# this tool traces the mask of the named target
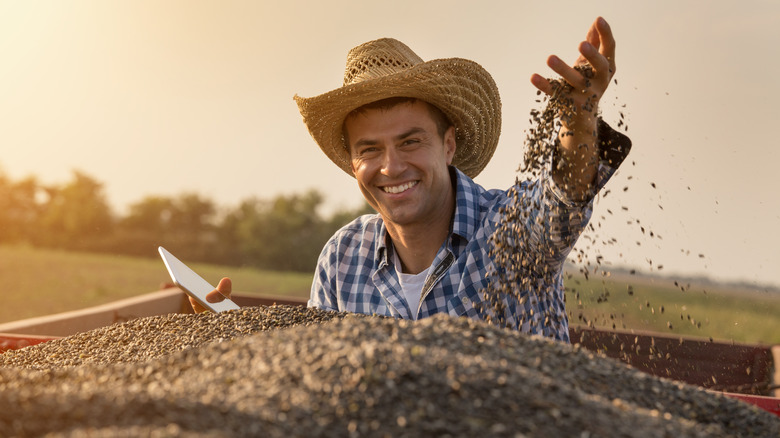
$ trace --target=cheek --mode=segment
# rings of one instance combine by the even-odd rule
[[[352,160],[351,162],[351,166],[353,173],[355,175],[356,179],[360,174],[365,173],[365,164],[362,162],[358,160]]]
[[[369,182],[372,177],[372,173],[371,168],[368,163],[364,161],[354,160],[352,163],[353,176],[354,175],[359,185],[363,186]]]

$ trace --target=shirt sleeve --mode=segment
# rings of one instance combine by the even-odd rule
[[[577,201],[570,199],[555,182],[549,169],[542,175],[539,196],[542,200],[539,218],[534,226],[538,228],[539,237],[537,242],[541,257],[547,260],[545,270],[554,272],[559,265],[563,263],[590,219],[593,207],[593,201],[596,195],[606,184],[626,157],[631,148],[631,141],[627,136],[614,130],[599,117],[598,128],[599,164],[595,183],[591,193],[585,200]]]
[[[338,311],[337,294],[337,253],[335,235],[324,247],[319,257],[313,279],[310,296],[307,306],[324,310]]]
[[[547,182],[552,194],[562,203],[569,206],[586,206],[594,199],[596,195],[605,185],[628,155],[632,145],[631,140],[625,135],[615,130],[608,124],[603,119],[599,118],[597,126],[598,137],[597,142],[599,150],[599,160],[595,184],[591,189],[591,193],[583,201],[575,201],[570,199],[552,177],[549,168],[545,176]]]

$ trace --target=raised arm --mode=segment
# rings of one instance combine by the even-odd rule
[[[557,151],[553,175],[554,180],[573,201],[586,200],[591,193],[598,169],[599,152],[596,143],[598,137],[597,128],[598,103],[608,87],[616,69],[615,60],[615,41],[608,23],[599,16],[588,30],[585,41],[579,44],[580,55],[572,67],[554,55],[550,55],[546,64],[571,86],[569,96],[573,103],[574,113],[570,120],[562,119],[563,125],[558,134],[560,145]],[[553,95],[553,84],[538,73],[531,76],[532,84],[547,95]],[[592,75],[585,76],[575,67],[587,65],[592,66]]]

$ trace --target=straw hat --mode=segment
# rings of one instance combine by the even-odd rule
[[[391,97],[412,97],[428,102],[442,110],[456,128],[456,149],[452,164],[472,178],[481,172],[494,153],[500,133],[501,121],[501,105],[497,86],[488,72],[478,64],[469,60],[457,58],[441,59],[425,62],[406,45],[394,39],[385,38],[369,42],[354,48],[348,53],[343,87],[311,98],[295,96],[301,115],[311,134],[322,150],[335,164],[353,177],[350,154],[342,136],[343,121],[350,112],[366,104]]]

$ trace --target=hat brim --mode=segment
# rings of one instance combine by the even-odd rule
[[[350,112],[366,104],[392,97],[408,97],[420,99],[434,105],[443,111],[456,128],[456,150],[453,160],[453,165],[472,178],[479,174],[490,160],[497,146],[501,125],[501,104],[497,86],[488,72],[478,64],[469,60],[456,58],[426,61],[400,72],[344,86],[335,90],[310,98],[295,96],[303,120],[312,136],[322,150],[336,165],[353,177],[350,154],[344,143],[341,129],[345,119]]]

